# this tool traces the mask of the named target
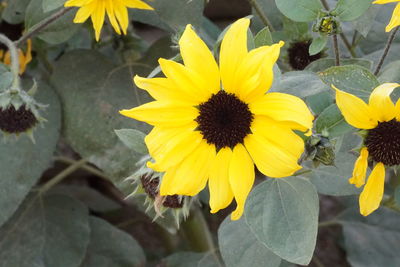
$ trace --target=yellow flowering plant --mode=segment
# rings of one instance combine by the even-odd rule
[[[268,266],[398,266],[400,261],[396,251],[400,238],[400,176],[400,92],[398,42],[398,1],[345,0],[333,1],[309,0],[250,0],[246,1],[154,0],[3,0],[0,6],[0,265],[9,267],[54,266]]]

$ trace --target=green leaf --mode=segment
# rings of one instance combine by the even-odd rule
[[[52,159],[59,137],[59,131],[61,127],[61,110],[59,101],[57,96],[52,89],[47,86],[43,82],[38,82],[38,92],[34,97],[40,102],[50,106],[40,114],[48,121],[43,123],[43,127],[38,126],[34,132],[35,144],[25,135],[21,135],[16,142],[5,143],[0,139],[0,192],[0,226],[4,223],[17,209],[30,190],[32,186],[36,184],[44,171],[50,166]]]
[[[63,6],[65,2],[65,0],[43,0],[42,3],[42,8],[44,12],[48,12]]]
[[[327,69],[328,68],[335,66],[335,59],[331,58],[321,58],[310,63],[305,69],[306,70],[316,72],[323,71]],[[341,59],[340,63],[342,64],[340,65],[358,65],[363,67],[367,69],[371,69],[372,65],[372,61],[370,60],[359,58],[354,58],[352,59]]]
[[[261,47],[259,46],[272,45],[273,43],[273,42],[270,30],[269,30],[267,26],[257,33],[254,39],[255,47],[256,48]]]
[[[379,85],[379,82],[373,74],[367,69],[363,67],[356,65],[348,65],[342,66],[332,67],[321,72],[319,72],[319,76],[323,82],[330,86],[331,85],[335,85],[339,89],[347,92],[357,96],[367,101],[372,90]]]
[[[50,195],[42,198],[39,196],[27,199],[17,212],[0,230],[0,266],[8,267],[12,266],[25,267],[37,266],[38,267],[56,266],[63,267],[70,267],[79,266],[84,257],[86,248],[88,246],[90,233],[88,215],[88,210],[80,202],[68,197],[59,195]]]
[[[147,148],[144,142],[144,139],[146,135],[142,132],[138,130],[134,129],[121,129],[119,130],[115,130],[115,132],[121,141],[129,148],[141,154],[146,154],[148,153]]]
[[[318,219],[319,205],[317,192],[312,184],[303,178],[297,177],[286,177],[288,178],[270,179],[256,186],[251,193],[248,199],[245,210],[245,218],[251,230],[257,237],[257,239],[264,243],[273,253],[286,260],[297,264],[306,265],[310,262],[315,248],[318,225]]]
[[[397,60],[390,63],[383,69],[378,78],[379,82],[382,83],[391,82],[395,82],[399,83],[400,81],[400,74],[398,70],[399,70],[400,66],[400,60]]]
[[[334,102],[334,100],[330,93],[327,91],[325,92],[321,92],[311,96],[307,97],[305,100],[314,115],[318,115]]]
[[[150,98],[145,91],[140,90],[133,85],[132,78],[135,74],[136,69],[132,66],[116,66],[111,63],[103,56],[97,52],[89,50],[75,50],[66,54],[55,64],[52,81],[56,86],[63,103],[64,118],[63,133],[67,141],[75,151],[106,172],[109,176],[120,189],[126,189],[125,193],[131,193],[132,188],[129,183],[123,182],[123,178],[130,176],[135,169],[135,162],[142,156],[129,149],[120,141],[113,129],[134,128],[146,132],[149,127],[145,124],[118,114],[119,110],[132,108],[141,104],[148,102]],[[143,65],[138,70],[144,71]]]
[[[338,108],[336,104],[332,104],[324,110],[318,117],[315,121],[315,127],[317,133],[322,133],[326,131],[329,133],[329,137],[335,137],[340,136],[346,133],[354,130],[355,129],[345,121],[343,116],[341,112]]]
[[[325,47],[328,39],[326,35],[322,35],[324,36],[318,36],[318,37],[313,39],[311,44],[309,47],[309,54],[310,56],[315,55],[322,51]]]
[[[312,21],[318,18],[319,11],[323,9],[322,3],[318,0],[295,0],[297,1],[289,0],[274,0],[278,8],[284,15],[292,20],[302,22],[307,22]]]
[[[7,5],[1,15],[4,20],[11,24],[18,24],[23,22],[24,21],[25,13],[26,8],[31,0],[15,0],[11,1],[7,1]]]
[[[11,85],[13,81],[14,77],[12,73],[8,71],[2,72],[1,70],[0,73],[0,92],[6,89],[10,88]]]
[[[308,40],[310,39],[309,28],[309,23],[305,22],[296,22],[288,18],[283,16],[283,32],[286,36],[286,39],[291,41],[296,40],[294,41],[303,40]]]
[[[279,267],[281,263],[281,259],[269,250],[265,244],[258,240],[256,235],[251,230],[243,217],[237,221],[232,221],[229,215],[221,224],[218,230],[218,237],[221,254],[224,261],[227,266],[236,267],[246,266],[259,267]]]
[[[90,235],[90,242],[87,248],[85,258],[80,267],[106,267],[110,266],[117,267],[131,266],[132,267],[140,267],[145,266],[145,262],[146,260],[145,255],[142,249],[135,239],[134,239],[128,234],[122,231],[105,221],[95,217],[90,217],[89,221],[91,230]]]
[[[379,9],[378,9],[376,5],[371,5],[366,12],[354,21],[353,22],[354,28],[365,38],[366,38],[373,25],[376,21],[375,18],[377,17]]]
[[[282,26],[282,20],[284,16],[280,13],[277,7],[276,8],[275,0],[257,0],[257,2],[263,14],[265,14],[274,28],[279,30]],[[262,30],[265,26],[264,22],[260,19],[259,14],[253,7],[252,9],[252,13],[253,17],[252,22],[252,28],[254,31],[258,31]],[[229,7],[230,2],[226,2],[226,6],[229,6],[226,8],[230,8]]]
[[[170,267],[188,267],[186,266],[195,267],[219,267],[220,265],[217,259],[216,260],[216,255],[211,252],[207,253],[184,252],[178,252],[169,256],[165,259],[163,261],[163,265],[161,266]]]
[[[74,12],[68,12],[62,16],[43,29],[37,36],[39,38],[50,44],[59,44],[64,42],[71,38],[77,31],[81,25],[73,23],[73,19],[75,15]],[[44,0],[32,0],[29,4],[26,9],[25,20],[25,27],[27,31],[35,25],[43,20],[47,18],[60,9],[53,10],[46,13],[42,8]]]
[[[372,0],[339,0],[335,8],[332,12],[334,11],[341,21],[351,21],[356,19],[366,12],[371,5]]]

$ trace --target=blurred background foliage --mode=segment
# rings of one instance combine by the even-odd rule
[[[383,82],[400,82],[400,37],[396,38],[380,73],[376,77],[373,72],[383,51],[388,34],[384,30],[394,5],[375,6],[368,0],[323,1],[315,0],[206,0],[154,0],[149,2],[155,11],[131,9],[128,36],[116,35],[108,23],[103,29],[101,41],[95,43],[91,22],[82,25],[72,23],[75,9],[66,13],[32,38],[33,59],[23,77],[25,89],[29,89],[34,78],[38,84],[37,101],[48,106],[41,115],[47,120],[33,132],[35,143],[25,135],[0,142],[0,267],[39,266],[253,266],[279,267],[301,265],[314,266],[399,266],[400,260],[397,250],[400,239],[399,215],[400,193],[397,182],[384,187],[391,197],[384,200],[385,207],[365,218],[358,215],[357,196],[359,190],[347,182],[356,158],[354,151],[359,147],[361,140],[344,120],[335,104],[330,84],[367,100],[371,90]],[[207,191],[201,193],[187,220],[178,228],[169,214],[153,221],[154,211],[146,212],[143,194],[126,199],[136,188],[126,178],[138,169],[136,162],[147,152],[143,145],[143,135],[149,131],[149,126],[120,116],[118,110],[146,103],[152,98],[133,84],[132,77],[136,74],[143,76],[161,75],[157,61],[159,57],[180,59],[177,41],[185,26],[190,22],[216,55],[226,26],[244,15],[253,17],[248,47],[253,48],[282,40],[286,42],[275,70],[275,80],[271,90],[293,94],[304,99],[316,116],[314,133],[319,139],[306,149],[305,168],[294,177],[274,180],[259,176],[247,204],[245,214],[240,221],[232,222],[228,216],[233,207],[213,215],[209,214]],[[28,32],[39,23],[62,9],[64,0],[2,0],[1,17],[2,29],[19,24]],[[329,34],[313,32],[312,28],[320,18],[318,13],[324,6],[336,11],[342,29],[338,35],[342,66],[335,66],[334,52]],[[0,65],[0,91],[7,87],[9,70],[5,65]],[[265,27],[265,16],[271,27]]]

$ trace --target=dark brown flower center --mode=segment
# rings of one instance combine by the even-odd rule
[[[0,130],[4,131],[4,132],[16,134],[24,132],[34,127],[38,122],[35,116],[30,109],[26,109],[25,105],[21,106],[17,111],[12,105],[5,109],[0,108]]]
[[[311,62],[321,58],[323,54],[319,53],[311,56],[309,53],[309,49],[311,42],[312,41],[304,41],[302,42],[297,42],[291,45],[289,49],[288,50],[289,62],[292,68],[296,70],[301,70],[305,69],[307,65],[309,65]]]
[[[158,177],[154,177],[154,178],[150,175],[143,175],[141,178],[141,182],[145,192],[150,198],[155,199],[159,192],[159,179]],[[178,196],[179,195],[172,195],[170,196],[166,196],[162,204],[164,207],[175,208],[182,208],[184,203],[184,199],[183,198]]]
[[[394,119],[388,122],[380,122],[377,127],[368,131],[368,134],[365,140],[365,144],[372,159],[376,162],[381,162],[388,166],[396,165],[400,164],[400,122]]]
[[[199,125],[198,129],[209,144],[214,144],[218,150],[225,147],[229,147],[232,148],[239,143],[243,143],[243,139],[249,134],[251,133],[250,127],[253,119],[253,115],[250,111],[248,105],[240,100],[233,94],[220,91],[218,93],[211,96],[209,100],[199,105],[200,114],[196,119]]]

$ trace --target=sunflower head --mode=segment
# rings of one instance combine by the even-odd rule
[[[386,26],[385,31],[388,32],[389,32],[394,28],[400,25],[400,3],[397,3],[394,10],[390,21],[388,25]],[[372,3],[374,4],[384,4],[396,2],[400,2],[400,0],[377,0]]]
[[[288,53],[287,55],[290,66],[295,70],[304,70],[310,63],[323,57],[323,52],[320,52],[314,55],[310,55],[309,52],[309,48],[311,44],[311,40],[308,40],[304,41],[299,41],[293,42],[290,46],[287,51]]]
[[[368,215],[378,208],[383,197],[385,176],[385,167],[400,165],[400,100],[395,105],[391,100],[390,96],[394,89],[400,85],[396,83],[385,83],[374,89],[370,95],[368,104],[361,99],[353,95],[340,90],[333,86],[336,91],[336,102],[346,121],[351,125],[363,131],[363,145],[360,151],[360,155],[355,163],[352,177],[348,181],[360,188],[365,183],[369,159],[375,165],[359,198],[360,212],[364,217]]]
[[[197,195],[208,184],[210,195],[209,204],[213,213],[225,208],[235,199],[238,208],[232,213],[232,219],[239,219],[243,213],[246,199],[253,185],[255,176],[255,165],[265,175],[272,177],[284,177],[292,174],[301,168],[297,162],[304,150],[304,142],[293,130],[308,132],[312,126],[313,116],[303,101],[296,97],[281,93],[266,93],[273,82],[273,67],[278,58],[283,42],[267,46],[263,46],[249,51],[247,47],[247,34],[250,19],[240,19],[230,26],[222,40],[218,65],[210,49],[198,36],[191,25],[187,26],[179,41],[179,46],[183,64],[169,60],[159,59],[160,67],[166,77],[148,79],[137,76],[133,79],[138,87],[147,91],[155,100],[133,109],[119,111],[122,115],[151,124],[155,128],[144,138],[150,154],[155,162],[148,162],[148,166],[158,172],[163,172],[160,187],[160,196],[186,195],[191,196]]]

